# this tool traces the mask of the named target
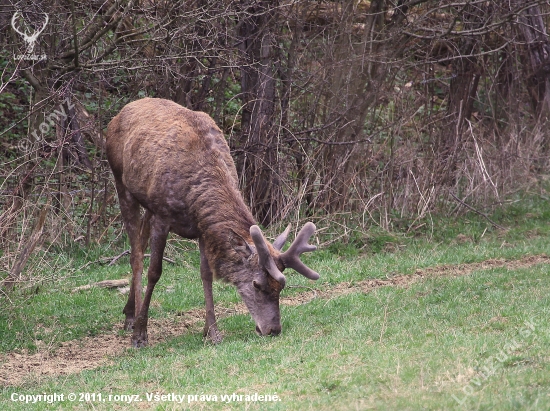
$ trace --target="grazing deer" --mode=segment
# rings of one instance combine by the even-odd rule
[[[223,339],[216,326],[212,289],[212,278],[219,278],[235,285],[256,324],[256,332],[261,335],[276,335],[281,332],[279,296],[285,285],[284,269],[290,267],[310,279],[317,280],[320,275],[300,261],[300,254],[317,249],[308,243],[316,228],[311,222],[305,224],[288,250],[281,252],[290,230],[290,226],[271,244],[265,240],[238,190],[237,173],[226,141],[221,131],[207,114],[186,109],[175,103],[164,99],[145,98],[126,105],[108,125],[106,141],[107,157],[114,176],[122,215],[131,246],[131,264],[133,275],[128,301],[123,311],[126,316],[125,329],[133,330],[132,343],[134,347],[146,346],[148,342],[147,330],[148,312],[154,287],[161,275],[163,254],[168,234],[172,232],[189,239],[198,239],[200,252],[200,269],[206,303],[206,315],[204,336],[217,343]],[[149,241],[151,252],[147,286],[143,300],[141,300],[143,257]],[[141,214],[140,205],[146,210]]]

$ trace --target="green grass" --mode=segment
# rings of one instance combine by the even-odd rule
[[[186,409],[361,410],[365,409],[396,410],[535,410],[550,409],[550,372],[547,348],[550,344],[550,281],[548,264],[513,270],[502,268],[477,271],[462,277],[427,278],[408,287],[381,287],[369,293],[356,292],[313,301],[299,306],[282,306],[283,333],[275,338],[257,338],[249,315],[234,315],[218,321],[226,339],[216,347],[203,342],[199,327],[146,349],[126,351],[107,366],[62,377],[32,378],[18,387],[1,387],[0,400],[4,409]],[[414,272],[417,268],[482,261],[489,258],[516,259],[526,255],[550,253],[550,207],[544,199],[528,198],[490,216],[509,229],[505,232],[494,230],[479,216],[434,220],[434,235],[381,234],[373,250],[366,241],[360,254],[349,250],[353,244],[322,250],[304,259],[323,276],[316,284],[292,274],[289,284],[329,290],[333,285]],[[10,303],[4,301],[0,316],[0,353],[36,349],[38,340],[53,347],[65,341],[105,332],[123,321],[121,311],[126,298],[114,290],[94,289],[71,294],[73,287],[108,278],[118,278],[130,272],[127,257],[112,267],[95,265],[66,279],[15,292]],[[177,256],[177,266],[168,264],[153,297],[152,318],[170,318],[182,311],[204,306],[196,250],[188,250]],[[10,399],[14,396],[73,392],[96,393],[96,401],[26,404]],[[229,306],[240,300],[233,287],[217,282],[214,291],[216,304]],[[147,393],[185,395],[183,405],[168,401],[147,401]],[[279,401],[245,402],[245,395],[273,395]],[[243,395],[243,401],[223,402],[221,395]],[[142,402],[127,404],[121,395],[138,395]],[[286,296],[305,291],[302,287],[285,289]],[[389,252],[381,244],[389,241],[398,245]],[[190,394],[198,396],[191,404],[187,403]],[[81,258],[76,267],[87,261]]]

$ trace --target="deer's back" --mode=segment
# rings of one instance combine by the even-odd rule
[[[233,196],[237,186],[237,176],[227,143],[221,131],[207,114],[189,110],[171,101],[162,99],[145,98],[126,105],[116,117],[109,123],[106,140],[107,156],[116,180],[123,185],[145,207],[156,213],[164,214],[183,213],[189,214],[193,205],[202,196],[221,196],[221,200],[228,195]]]

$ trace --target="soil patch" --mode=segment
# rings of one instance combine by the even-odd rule
[[[0,385],[20,385],[26,380],[31,379],[37,382],[46,377],[70,374],[111,364],[130,347],[130,333],[120,333],[121,324],[117,324],[112,330],[103,334],[65,342],[57,347],[40,346],[38,352],[32,354],[25,352],[0,354]],[[406,287],[417,281],[427,277],[468,275],[475,271],[504,267],[511,270],[526,268],[541,264],[550,264],[550,257],[542,255],[524,257],[518,260],[490,259],[482,262],[453,265],[444,265],[415,270],[415,274],[390,276],[386,279],[374,279],[351,283],[340,283],[323,290],[315,290],[311,288],[297,295],[281,298],[281,305],[295,306],[307,303],[316,298],[328,299],[347,294],[361,292],[369,292],[379,287],[390,286]],[[148,333],[150,347],[168,339],[191,331],[200,333],[205,314],[204,309],[194,309],[167,319],[149,319]],[[247,313],[247,309],[242,302],[231,307],[216,307],[216,313],[218,318]]]

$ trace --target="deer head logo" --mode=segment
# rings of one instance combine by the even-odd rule
[[[25,29],[19,30],[16,25],[17,21],[18,14],[22,16],[20,12],[16,12],[13,16],[11,22],[12,27],[18,34],[22,36],[27,45],[26,51],[27,55],[31,55],[33,53],[35,44],[38,36],[45,28],[47,24],[49,19],[47,14],[43,13],[45,17],[45,20],[41,28],[35,31],[32,35],[28,35]]]

